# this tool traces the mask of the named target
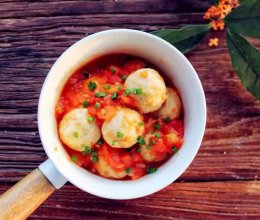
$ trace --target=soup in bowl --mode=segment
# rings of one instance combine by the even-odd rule
[[[115,179],[133,180],[138,179],[147,174],[156,173],[158,168],[180,149],[183,143],[184,128],[183,123],[182,105],[180,97],[172,82],[168,80],[161,70],[145,60],[138,57],[124,54],[110,54],[95,59],[74,72],[67,81],[57,102],[55,112],[60,140],[73,162],[91,172],[106,178]]]

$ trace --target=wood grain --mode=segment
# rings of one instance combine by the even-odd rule
[[[260,219],[260,213],[259,205],[260,197],[260,185],[259,181],[252,181],[242,182],[238,181],[236,182],[216,182],[174,183],[159,192],[147,197],[133,200],[119,201],[104,199],[93,196],[82,191],[72,186],[66,186],[56,192],[33,214],[30,219],[93,219],[217,219]],[[8,187],[1,186],[0,192],[5,190]]]
[[[259,187],[260,165],[260,103],[244,90],[238,78],[232,69],[226,45],[224,32],[211,32],[199,47],[187,56],[195,68],[202,82],[206,94],[208,115],[206,132],[202,145],[196,158],[184,174],[172,185],[160,192],[145,198],[131,201],[114,201],[101,199],[85,193],[70,185],[57,192],[33,215],[32,219],[70,219],[75,216],[77,220],[85,217],[115,219],[147,219],[239,219],[260,219]],[[80,39],[95,32],[114,28],[130,28],[147,31],[151,31],[166,28],[174,28],[189,24],[206,22],[202,19],[202,13],[208,6],[207,0],[152,0],[148,1],[142,0],[70,1],[72,0],[50,1],[2,0],[0,4],[0,188],[3,192],[10,185],[27,174],[47,158],[41,144],[37,128],[37,104],[41,88],[48,71],[59,56],[66,48]],[[207,43],[209,37],[219,37],[219,48],[208,48]],[[260,40],[251,39],[252,43],[260,49]]]
[[[40,170],[36,169],[13,186],[0,196],[0,219],[9,220],[15,220],[13,219],[21,220],[25,219],[44,201],[56,190],[52,185],[47,179],[41,172]]]

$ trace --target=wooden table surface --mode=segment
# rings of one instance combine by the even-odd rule
[[[208,48],[206,39],[196,50],[186,55],[196,69],[201,80],[206,94],[208,115],[206,133],[201,147],[197,156],[189,168],[177,181],[166,188],[152,195],[139,199],[124,201],[115,201],[96,197],[84,192],[69,184],[57,191],[32,215],[30,219],[176,219],[260,219],[260,104],[242,88],[240,81],[232,69],[224,38],[224,32],[211,32],[209,36],[217,36],[220,40],[220,47],[213,49]],[[187,24],[204,22],[202,18],[202,13],[208,5],[205,1],[200,2],[196,1],[156,0],[80,1],[65,0],[59,1],[35,1],[1,0],[0,5],[0,192],[3,192],[46,159],[46,155],[42,147],[37,127],[37,103],[43,82],[50,68],[62,52],[69,46],[81,38],[98,31],[116,28],[131,28],[140,30],[149,31],[165,28],[174,28]],[[254,44],[260,48],[260,40],[253,40]]]

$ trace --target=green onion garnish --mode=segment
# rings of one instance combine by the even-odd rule
[[[87,118],[88,122],[93,122],[94,121],[94,117],[92,116],[90,116]]]
[[[154,129],[157,130],[159,130],[161,126],[160,125],[159,123],[155,123],[154,125]]]
[[[170,122],[171,120],[171,118],[170,117],[166,117],[164,120],[166,121],[164,122]]]
[[[144,124],[144,122],[138,122],[138,126],[142,127]]]
[[[88,87],[91,91],[95,90],[97,86],[95,82],[90,81],[88,85]]]
[[[111,97],[112,101],[113,100],[117,99],[118,95],[117,92],[114,92]]]
[[[118,138],[123,138],[124,134],[122,132],[118,131],[116,135]]]
[[[133,94],[138,95],[143,94],[142,88],[134,88],[132,91]]]
[[[144,138],[142,136],[138,136],[137,141],[140,145],[146,144],[145,143]]]
[[[94,107],[98,109],[100,107],[100,103],[98,102],[96,102],[94,106]]]
[[[125,171],[128,175],[131,171],[131,168],[126,168]]]
[[[77,161],[77,157],[75,156],[73,156],[71,157],[72,161],[76,163]]]
[[[160,138],[161,134],[160,136],[160,133],[157,132],[154,134],[156,138]]]
[[[82,104],[84,108],[88,107],[89,105],[89,101],[88,103],[85,99]]]
[[[147,168],[147,171],[146,169],[147,174],[151,174],[156,172],[157,170],[157,168],[155,167],[153,168]]]
[[[101,98],[101,97],[105,97],[106,95],[106,93],[104,92],[98,92],[94,94],[96,95],[94,96]]]
[[[125,91],[125,95],[127,95],[131,94],[131,89],[126,89]]]
[[[74,132],[73,135],[75,138],[78,138],[79,136],[78,132]]]
[[[83,152],[82,150],[83,154],[90,154],[91,152],[91,148],[88,146],[84,144],[81,145],[82,149],[83,147]]]
[[[111,88],[112,87],[108,84],[104,84],[103,86],[104,90],[105,88],[106,90]]]
[[[173,152],[176,153],[177,153],[178,149],[177,147],[173,146],[172,149]]]
[[[122,75],[122,77],[120,77],[124,80],[128,77],[126,75]]]
[[[112,73],[115,73],[116,71],[116,69],[112,67],[111,70]]]

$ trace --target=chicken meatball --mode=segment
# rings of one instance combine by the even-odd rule
[[[104,122],[101,129],[103,137],[108,144],[112,147],[117,148],[128,148],[134,145],[137,141],[138,136],[142,135],[143,129],[144,131],[144,126],[140,126],[140,122],[142,125],[142,116],[136,111],[132,110],[128,108],[119,108],[116,113],[111,119]]]
[[[74,150],[78,151],[82,151],[83,149],[82,145],[86,146],[86,145],[90,147],[90,148],[100,139],[101,133],[99,128],[92,119],[93,119],[88,113],[87,109],[83,108],[78,108],[72,110],[63,116],[63,117],[60,123],[59,130],[60,139],[69,147]]]
[[[135,99],[137,106],[140,111],[144,113],[152,112],[157,110],[161,107],[164,102],[166,98],[166,87],[164,81],[157,71],[153,69],[148,68],[144,68],[136,71],[129,75],[125,82],[125,87],[131,92],[131,96]]]
[[[180,98],[177,91],[176,90],[171,88],[167,88],[167,98],[165,102],[161,108],[159,110],[159,117],[161,118],[165,118],[169,117],[171,119],[175,119],[179,117],[181,113],[182,109],[182,106]]]

